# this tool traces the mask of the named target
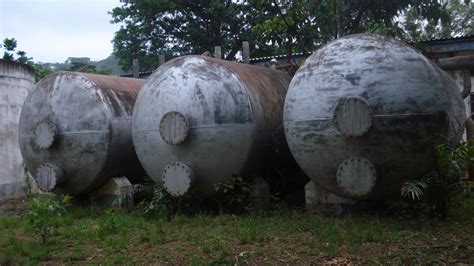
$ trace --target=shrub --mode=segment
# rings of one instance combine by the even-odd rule
[[[165,217],[169,218],[170,215],[175,211],[176,207],[175,201],[170,194],[166,191],[161,182],[156,183],[152,182],[137,185],[131,190],[125,194],[120,197],[127,198],[134,197],[134,202],[138,202],[137,207],[147,216],[156,218]]]
[[[51,195],[43,195],[39,197],[30,197],[28,200],[28,209],[26,214],[28,229],[41,237],[43,243],[46,243],[48,239],[56,228],[57,228],[65,221],[62,219],[67,213],[66,208],[69,204],[71,197],[66,195],[62,196],[58,199]]]
[[[444,220],[446,218],[452,199],[463,191],[463,188],[461,179],[465,174],[474,159],[474,149],[472,143],[468,142],[462,142],[452,149],[445,145],[439,145],[435,147],[435,161],[436,169],[432,172],[419,180],[415,180],[407,181],[401,189],[401,196],[410,198],[415,201],[426,197],[427,194],[433,197],[434,209]]]
[[[226,183],[220,182],[214,185],[214,188],[217,194],[212,198],[217,202],[219,209],[220,213],[226,212],[237,212],[248,211],[251,207],[250,197],[251,187],[250,183],[243,178],[239,176],[233,176],[232,180]]]
[[[168,192],[164,188],[162,183],[158,183],[151,187],[152,192],[152,196],[150,200],[145,202],[142,202],[141,207],[144,213],[147,215],[155,217],[168,217],[175,208],[174,208],[172,199]]]

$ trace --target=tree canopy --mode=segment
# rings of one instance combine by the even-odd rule
[[[6,38],[3,40],[3,47],[4,51],[3,59],[6,60],[16,61],[21,63],[28,64],[32,64],[32,58],[26,56],[26,52],[22,51],[16,51],[17,58],[15,58],[15,51],[17,47],[17,40],[14,38]],[[1,48],[2,46],[2,45],[0,45]]]
[[[395,1],[375,0],[210,0],[195,1],[190,0],[130,0],[111,11],[112,23],[122,23],[121,28],[116,32],[113,40],[114,52],[120,63],[125,69],[131,69],[132,59],[138,58],[143,69],[150,69],[157,66],[157,56],[160,52],[168,57],[186,54],[199,54],[205,51],[213,51],[214,46],[220,45],[225,59],[235,59],[243,40],[249,40],[253,57],[278,53],[288,53],[310,51],[340,36],[363,32],[372,32],[403,37],[417,37],[416,32],[429,32],[429,25],[435,25],[435,32],[443,31],[447,34],[457,32],[459,28],[472,27],[472,12],[466,12],[463,8],[467,6],[472,10],[472,5],[466,0],[462,3],[458,0],[449,1],[441,0],[399,0]],[[471,16],[470,20],[464,16]]]
[[[5,38],[0,46],[4,50],[3,59],[6,60],[14,61],[29,65],[33,67],[35,74],[35,81],[37,82],[45,76],[53,72],[51,69],[42,66],[34,63],[33,64],[32,57],[28,57],[24,51],[15,51],[17,47],[17,40],[14,38]],[[15,54],[18,56],[15,58]]]
[[[194,54],[212,50],[216,45],[220,45],[225,52],[225,58],[232,59],[238,51],[242,41],[248,38],[250,26],[246,18],[246,6],[242,1],[226,0],[208,0],[204,1],[182,0],[143,0],[125,3],[122,7],[115,8],[111,13],[113,18],[112,23],[125,23],[115,34],[113,41],[115,53],[123,67],[130,68],[133,58],[139,58],[142,65],[149,67],[156,65],[157,54],[161,53],[170,56],[182,54]]]
[[[464,35],[474,35],[474,5],[470,3],[470,0],[465,1],[459,0],[449,0],[444,7],[448,16],[443,18],[445,19],[434,23],[430,23],[423,18],[423,11],[415,7],[411,7],[405,10],[402,15],[402,21],[401,25],[406,33],[406,37],[413,40],[422,39],[441,38],[458,37]]]

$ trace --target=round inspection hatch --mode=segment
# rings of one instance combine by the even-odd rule
[[[348,97],[340,100],[337,105],[333,117],[333,121],[335,126],[344,136],[349,137],[354,137],[361,136],[368,132],[372,124],[372,110],[370,106],[366,100],[362,98],[358,97]]]
[[[356,157],[352,157],[342,162],[338,167],[336,180],[339,188],[348,194],[357,197],[363,197],[372,191],[376,183],[377,175],[376,170],[373,164],[368,160],[364,158]]]
[[[34,141],[38,147],[42,149],[46,149],[52,146],[53,142],[54,142],[57,131],[57,129],[55,125],[51,122],[47,120],[43,120],[36,125],[33,130]]]
[[[167,143],[171,145],[176,145],[181,143],[185,141],[189,133],[190,128],[188,120],[184,114],[174,111],[172,111],[165,114],[160,121],[159,128],[159,132],[163,140]]]
[[[39,188],[44,191],[50,192],[55,189],[58,184],[59,184],[63,177],[63,172],[61,169],[54,165],[49,163],[46,163],[42,164],[38,167],[36,172],[35,179]]]
[[[181,196],[185,194],[190,188],[194,179],[195,179],[194,174],[191,168],[185,164],[180,162],[174,162],[169,164],[164,168],[163,173],[163,181],[165,189],[173,196]]]

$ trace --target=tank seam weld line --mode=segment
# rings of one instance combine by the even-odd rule
[[[429,115],[433,115],[437,113],[417,113],[415,114],[396,114],[378,115],[373,115],[372,117],[376,118],[383,117],[395,117],[412,116]],[[283,122],[303,122],[318,121],[322,121],[333,120],[333,118],[331,117],[329,118],[320,118],[301,120],[286,120]]]
[[[55,134],[60,135],[77,134],[88,134],[92,133],[97,134],[103,134],[108,132],[106,131],[78,131],[74,132],[72,131],[70,132],[60,132]],[[21,139],[28,138],[32,137],[34,135],[32,134],[28,135],[25,135],[21,137]]]
[[[252,124],[250,123],[245,123],[241,124],[235,123],[237,124],[226,124],[214,125],[210,125],[194,126],[190,127],[190,129],[201,128],[209,128],[218,127],[235,126],[240,126],[248,124]],[[134,129],[137,131],[159,131],[159,129]]]
[[[60,135],[75,134],[82,134],[97,133],[95,134],[102,133],[107,133],[107,131],[71,131],[69,132],[60,132],[56,134]]]

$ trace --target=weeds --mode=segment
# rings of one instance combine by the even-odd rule
[[[64,221],[63,217],[67,214],[66,208],[69,204],[71,197],[67,196],[63,196],[58,200],[51,195],[44,195],[40,197],[30,197],[28,200],[28,208],[26,216],[28,222],[28,226],[29,230],[41,237],[43,243],[46,243],[49,237],[50,237],[54,230],[58,228]]]
[[[219,211],[221,214],[225,212],[237,213],[245,211],[249,211],[251,209],[250,194],[251,188],[249,182],[243,178],[239,176],[234,176],[230,182],[220,182],[214,185],[214,188],[217,194],[213,198],[218,205]]]
[[[128,198],[132,195],[136,198],[135,202],[138,202],[137,207],[148,217],[157,219],[164,218],[169,221],[173,215],[185,212],[190,214],[203,213],[219,213],[241,213],[251,211],[250,192],[251,188],[249,182],[243,178],[235,175],[230,182],[223,182],[217,183],[214,187],[216,193],[212,196],[204,199],[198,200],[192,197],[186,195],[179,197],[174,197],[169,194],[160,182],[141,185],[134,188],[130,193],[123,195],[119,200],[123,197]]]
[[[420,263],[433,261],[448,263],[453,261],[468,263],[474,263],[472,224],[474,220],[474,196],[463,194],[454,200],[460,203],[454,205],[448,222],[434,224],[430,221],[420,220],[412,223],[411,219],[401,219],[397,217],[366,215],[355,215],[351,217],[323,217],[295,211],[282,210],[248,215],[203,215],[186,216],[178,214],[170,221],[149,219],[137,212],[115,210],[99,211],[93,208],[88,208],[69,212],[68,216],[74,216],[74,222],[62,224],[54,241],[50,241],[45,245],[31,237],[25,230],[28,222],[19,217],[0,217],[0,264],[61,264],[74,262],[78,264],[96,263],[101,264],[229,264],[238,263],[261,264],[269,263],[300,264],[316,263],[321,264],[341,258],[345,258],[354,264],[379,263],[397,263],[401,264]],[[439,245],[446,247],[440,250]]]
[[[435,147],[435,161],[436,169],[431,173],[425,176],[420,180],[412,180],[405,183],[401,190],[402,197],[408,197],[415,201],[424,198],[429,194],[433,203],[433,210],[440,215],[441,219],[446,219],[453,198],[460,194],[463,190],[461,179],[464,175],[474,160],[474,148],[473,143],[463,142],[452,149],[445,145],[439,145]]]

